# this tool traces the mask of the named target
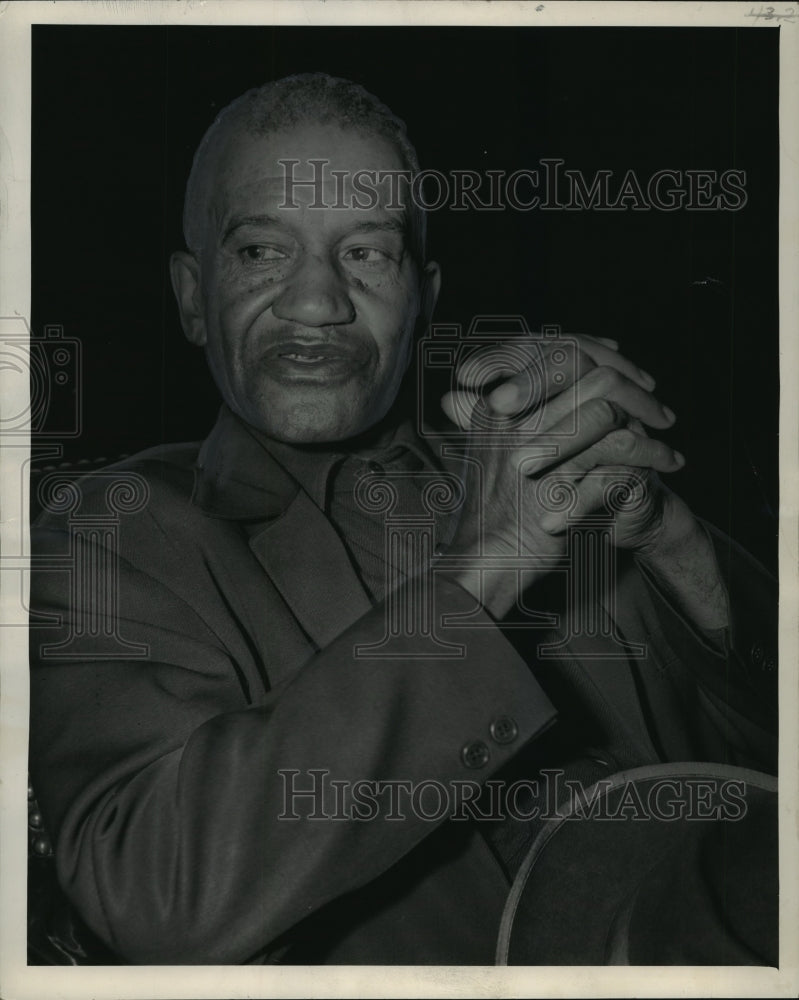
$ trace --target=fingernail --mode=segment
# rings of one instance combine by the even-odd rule
[[[674,461],[681,466],[685,464],[685,458],[681,452],[675,450],[673,453]]]
[[[492,392],[489,398],[490,405],[494,408],[505,409],[513,406],[516,402],[518,394],[515,386],[508,384],[504,384]]]
[[[675,421],[676,417],[673,411],[667,406],[663,405],[662,407],[662,411],[667,420],[671,422]]]
[[[642,381],[646,383],[647,387],[650,389],[654,388],[656,382],[652,375],[642,369],[638,368],[638,374]]]
[[[560,519],[558,514],[550,512],[539,516],[538,522],[540,529],[549,534],[555,533],[558,527]]]

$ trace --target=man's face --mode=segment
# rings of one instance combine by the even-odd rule
[[[204,345],[212,372],[226,403],[247,422],[277,440],[296,443],[333,442],[362,433],[382,418],[393,403],[411,356],[414,328],[424,299],[430,307],[437,291],[437,268],[430,264],[426,280],[411,257],[405,210],[390,207],[389,185],[383,185],[377,205],[366,209],[352,206],[349,178],[360,170],[400,170],[404,167],[396,150],[387,140],[334,126],[309,123],[259,138],[239,132],[230,136],[212,182],[199,272],[193,294],[197,316],[184,325],[191,340]],[[293,168],[294,181],[314,178],[311,159],[327,160],[323,201],[330,206],[344,201],[348,207],[311,207],[318,194],[310,185],[294,186],[287,199],[286,171],[278,160],[301,161]],[[333,171],[344,171],[345,199],[337,190]]]

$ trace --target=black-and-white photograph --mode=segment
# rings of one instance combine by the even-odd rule
[[[781,672],[794,670],[778,642],[778,616],[796,612],[780,575],[780,395],[794,390],[780,374],[780,50],[795,17],[740,3],[738,25],[556,24],[416,20],[408,3],[406,23],[272,24],[266,4],[258,23],[202,24],[175,16],[146,23],[66,23],[42,14],[30,28],[30,314],[3,313],[3,376],[31,386],[27,407],[4,412],[0,430],[30,526],[17,552],[4,535],[3,585],[24,611],[28,636],[27,835],[24,929],[27,968],[171,966],[422,967],[512,967],[615,967],[742,967],[776,976],[790,945],[778,906],[795,896],[780,875],[778,740],[796,721],[779,712]]]

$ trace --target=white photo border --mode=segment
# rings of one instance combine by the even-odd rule
[[[0,316],[30,319],[31,31],[32,24],[201,25],[468,25],[714,27],[780,27],[780,353],[782,394],[780,408],[780,734],[781,954],[780,969],[727,967],[574,967],[552,968],[496,967],[245,967],[219,966],[29,967],[26,963],[26,797],[28,714],[28,638],[17,589],[0,591],[4,621],[16,614],[20,627],[1,631],[0,730],[0,995],[4,1000],[152,998],[338,997],[695,996],[796,996],[799,991],[799,872],[797,861],[797,810],[799,778],[797,647],[799,540],[799,393],[795,382],[799,366],[799,145],[799,5],[732,3],[465,2],[442,0],[371,3],[354,0],[275,0],[266,4],[241,0],[165,0],[151,3],[58,2],[0,3]],[[26,474],[29,442],[0,440],[0,545],[27,526],[18,486]],[[0,370],[0,414],[21,412],[29,402],[19,396],[20,383]]]

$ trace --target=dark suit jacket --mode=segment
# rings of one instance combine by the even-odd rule
[[[504,632],[482,613],[483,628],[451,630],[467,654],[456,660],[358,659],[352,647],[383,637],[384,608],[372,607],[329,520],[238,420],[225,410],[205,444],[157,448],[115,468],[144,476],[151,496],[143,510],[120,518],[117,627],[123,639],[148,646],[147,657],[107,658],[90,629],[76,636],[91,598],[70,591],[70,573],[52,568],[33,572],[33,610],[59,616],[63,627],[31,629],[31,770],[44,816],[54,836],[60,881],[90,927],[125,960],[144,963],[233,963],[270,961],[491,963],[509,874],[476,824],[406,816],[402,821],[285,820],[285,771],[299,772],[295,784],[307,786],[309,769],[325,769],[330,779],[477,780],[492,778],[558,733],[588,734],[613,769],[661,760],[708,759],[768,768],[773,762],[773,716],[762,644],[771,640],[776,603],[765,573],[732,543],[713,535],[735,614],[722,648],[690,628],[630,559],[620,565],[617,618],[626,637],[648,643],[646,660],[601,659],[610,650],[597,638],[553,664],[530,664],[518,632]],[[49,512],[34,531],[34,554],[68,553],[68,518]],[[437,608],[468,611],[475,601],[454,583],[436,576]],[[83,478],[80,516],[104,512],[104,480]],[[67,658],[41,656],[41,645],[57,641],[72,626],[74,640]],[[512,716],[519,733],[510,743],[491,738],[491,723]],[[478,769],[468,766],[461,751],[477,740],[488,748],[488,760]]]

